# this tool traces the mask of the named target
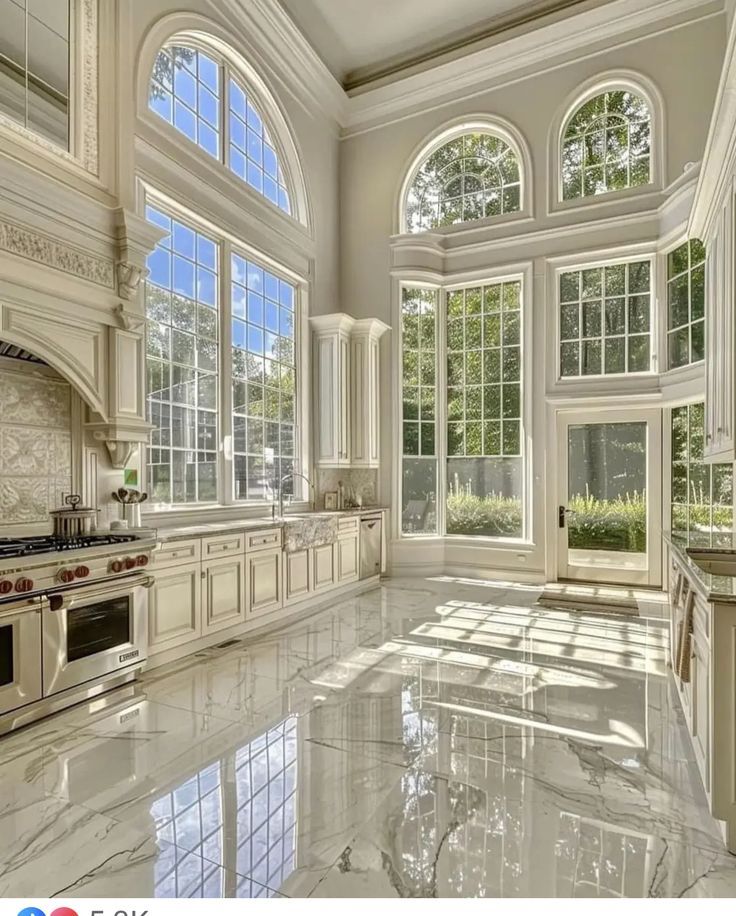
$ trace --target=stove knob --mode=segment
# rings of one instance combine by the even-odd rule
[[[13,591],[13,583],[9,580],[0,580],[0,594],[6,595]]]
[[[22,593],[30,592],[33,588],[34,583],[30,578],[22,577],[15,581],[15,591]]]
[[[57,578],[60,582],[65,583],[69,583],[73,581],[75,577],[75,573],[70,569],[61,569],[57,574]]]
[[[139,555],[136,559],[137,566],[142,567],[148,565],[149,561],[149,557],[146,555]]]
[[[122,572],[124,568],[124,564],[122,560],[118,559],[112,561],[110,565],[112,572],[117,573]]]
[[[136,562],[135,558],[131,557],[127,557],[124,562],[125,564],[125,569],[130,570],[136,567]]]
[[[84,578],[90,575],[90,569],[86,566],[82,565],[77,567],[74,571],[74,575],[79,578]]]

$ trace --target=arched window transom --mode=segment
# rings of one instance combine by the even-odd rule
[[[229,167],[232,172],[285,213],[292,215],[291,198],[276,146],[258,104],[226,63],[220,63],[199,49],[184,46],[172,45],[161,49],[156,57],[149,88],[149,108],[212,156]]]
[[[406,229],[410,232],[417,232],[519,211],[521,207],[521,178],[519,162],[516,153],[505,141],[490,133],[472,132],[452,139],[431,153],[420,165],[410,185],[406,200]]]
[[[565,130],[562,145],[562,199],[574,199],[646,185],[651,182],[651,115],[646,101],[634,92],[623,90],[612,90],[596,96],[579,107],[570,119]]]

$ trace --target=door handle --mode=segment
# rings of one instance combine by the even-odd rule
[[[560,529],[564,529],[566,521],[566,515],[570,515],[575,514],[575,510],[572,510],[564,506],[558,506],[558,525]]]

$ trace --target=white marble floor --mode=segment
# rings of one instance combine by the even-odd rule
[[[0,740],[0,896],[126,897],[187,896],[636,896],[736,896],[736,858],[728,855],[706,805],[665,663],[665,631],[661,621],[571,613],[534,607],[539,589],[490,587],[460,580],[395,580],[272,635],[201,654],[167,670],[153,671],[134,689],[120,691],[112,708],[79,707]]]

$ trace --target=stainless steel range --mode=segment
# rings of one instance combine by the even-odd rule
[[[0,538],[0,735],[70,705],[89,698],[134,679],[147,658],[147,592],[153,580],[145,573],[156,541],[152,534],[89,534],[74,538],[34,537],[15,539]]]

